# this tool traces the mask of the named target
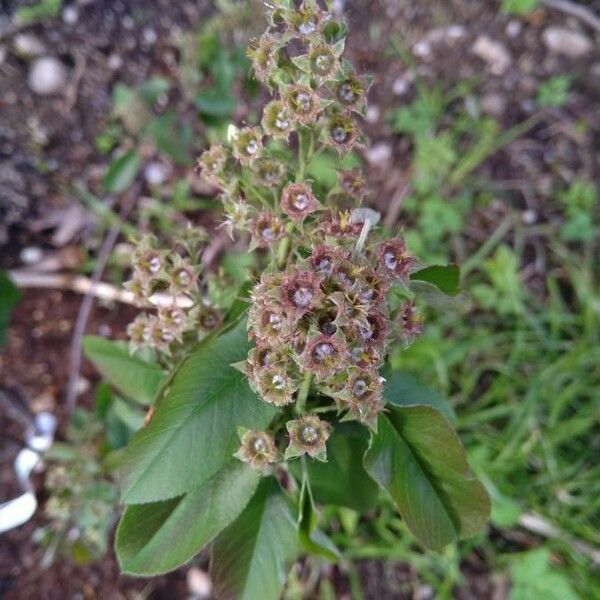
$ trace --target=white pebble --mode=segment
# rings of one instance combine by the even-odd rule
[[[164,183],[168,176],[169,169],[163,164],[159,162],[155,161],[149,163],[146,167],[144,173],[145,179],[148,184],[152,186],[158,186]]]
[[[592,43],[584,34],[573,30],[561,27],[552,26],[545,29],[542,35],[544,43],[550,52],[574,58],[583,56],[590,52],[592,48]]]
[[[32,265],[38,263],[42,259],[43,255],[43,251],[39,247],[35,246],[29,246],[22,249],[20,253],[20,259],[24,264],[28,265]]]
[[[34,93],[41,95],[52,95],[64,90],[67,80],[67,71],[64,65],[56,58],[48,56],[37,58],[32,64],[29,73],[28,81],[30,88]]]
[[[196,600],[203,600],[209,598],[212,593],[212,583],[207,573],[196,567],[192,567],[188,570],[186,578],[188,589],[192,596]]]
[[[488,64],[489,69],[491,73],[498,76],[504,74],[510,66],[512,61],[512,57],[506,47],[501,43],[492,39],[485,35],[479,35],[472,47],[472,52]]]
[[[78,20],[79,16],[79,12],[77,8],[71,5],[67,5],[64,9],[62,13],[62,18],[64,23],[71,25],[75,24]]]

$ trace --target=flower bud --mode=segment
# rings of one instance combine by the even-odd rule
[[[260,471],[265,471],[270,464],[276,462],[277,458],[277,451],[273,437],[269,433],[262,431],[252,431],[241,427],[237,429],[240,440],[240,447],[234,456],[240,460],[247,463],[254,469]]]
[[[176,332],[162,323],[155,317],[151,317],[149,325],[150,329],[149,338],[149,345],[166,354],[170,354],[171,350],[171,344],[177,340]]]
[[[410,274],[414,269],[416,262],[414,258],[408,253],[404,240],[399,238],[382,242],[376,249],[376,254],[383,272],[388,279],[397,279],[404,282],[408,281]]]
[[[293,36],[304,38],[317,34],[327,14],[319,8],[316,0],[303,0],[301,7],[297,10],[289,10],[284,13],[284,17],[288,26],[288,33]]]
[[[250,207],[246,201],[239,199],[233,199],[225,198],[223,201],[223,207],[226,218],[221,224],[220,227],[225,227],[232,240],[234,231],[243,231],[249,229],[251,224],[250,215]]]
[[[260,342],[273,345],[282,344],[292,335],[292,323],[285,314],[281,305],[274,301],[265,301],[263,302],[254,302],[250,308],[248,322],[253,331]]]
[[[351,170],[343,170],[338,173],[338,181],[341,188],[348,195],[356,198],[358,204],[360,204],[366,195],[366,180],[361,170],[359,169],[353,169]]]
[[[211,332],[218,328],[223,321],[223,315],[219,309],[208,304],[202,303],[194,309],[193,314],[196,325],[203,332]]]
[[[380,311],[373,311],[366,316],[362,323],[357,322],[354,326],[356,333],[353,339],[357,339],[363,346],[372,346],[378,348],[383,348],[387,336],[389,332],[389,327],[388,320]]]
[[[318,207],[318,202],[311,189],[307,183],[290,183],[284,189],[281,196],[280,204],[282,211],[294,221],[301,222],[308,215],[316,211]]]
[[[331,426],[327,422],[320,419],[314,415],[307,415],[287,422],[286,426],[289,436],[289,444],[284,456],[286,460],[307,454],[311,457],[322,461],[326,461],[326,443],[330,436],[332,431]]]
[[[171,259],[171,264],[168,275],[169,287],[170,293],[175,296],[181,293],[192,295],[198,293],[198,274],[192,265],[186,260],[175,254]]]
[[[400,336],[406,345],[410,345],[421,333],[423,329],[423,317],[419,313],[414,301],[407,301],[401,309],[399,314],[400,332]]]
[[[149,316],[145,313],[139,313],[136,317],[127,327],[127,332],[130,342],[130,347],[132,351],[142,348],[148,344],[151,332]]]
[[[261,156],[263,148],[262,141],[263,133],[258,127],[253,128],[248,127],[238,130],[233,141],[233,151],[234,155],[242,165],[249,166]]]

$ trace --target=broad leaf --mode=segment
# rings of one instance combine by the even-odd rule
[[[399,407],[388,406],[389,410],[379,417],[377,433],[372,434],[371,443],[364,459],[366,470],[378,483],[388,491],[410,529],[424,546],[433,549],[439,549],[459,538],[471,536],[479,532],[489,517],[490,503],[486,490],[469,470],[465,453],[456,433],[446,419],[435,409],[426,405]]]
[[[279,600],[291,565],[298,555],[298,543],[296,537],[296,526],[287,501],[275,479],[270,477],[262,480],[255,495],[240,516],[225,530],[218,536],[213,545],[210,570],[217,597],[239,600]]]
[[[389,374],[389,370],[383,374],[386,379],[384,395],[388,403],[394,406],[402,406],[424,405],[432,407],[441,413],[451,422],[455,421],[456,417],[452,408],[442,396],[435,390],[423,384],[413,376],[407,373],[400,371],[394,371]]]
[[[103,181],[103,186],[107,192],[116,194],[121,193],[128,189],[135,179],[138,173],[140,166],[140,156],[134,149],[123,154],[111,162],[105,175]]]
[[[156,412],[149,424],[134,436],[125,453],[123,469],[123,500],[127,503],[141,503],[167,499],[178,496],[199,486],[217,472],[228,462],[240,443],[235,429],[240,426],[250,429],[264,429],[277,412],[275,408],[261,400],[249,387],[244,376],[230,365],[247,358],[248,345],[245,324],[242,320],[235,328],[220,336],[209,338],[186,358],[175,373],[156,404]]]
[[[125,396],[142,404],[152,404],[156,397],[165,379],[163,372],[157,364],[151,363],[131,354],[124,344],[108,340],[99,336],[86,336],[83,341],[83,349],[86,356],[110,384]]]
[[[349,507],[362,513],[367,511],[375,505],[378,495],[378,487],[367,474],[363,466],[363,457],[368,445],[368,436],[365,429],[355,423],[342,423],[338,425],[327,443],[327,462],[311,460],[307,462],[307,470],[309,477],[313,496],[316,502],[323,504],[331,504]],[[297,478],[301,479],[300,461],[294,461],[290,463],[290,468]]]
[[[120,566],[123,572],[136,575],[152,576],[170,571],[187,562],[213,539],[239,515],[255,491],[259,480],[258,474],[242,462],[234,460],[201,486],[180,497],[164,501],[127,506],[117,529],[115,547]]]
[[[459,290],[460,272],[459,267],[453,263],[446,265],[433,265],[412,273],[410,278],[414,281],[424,281],[432,284],[442,291],[447,294],[453,295],[457,294]]]

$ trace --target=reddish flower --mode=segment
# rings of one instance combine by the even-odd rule
[[[309,185],[305,183],[290,183],[283,189],[281,197],[280,205],[283,212],[290,217],[293,221],[300,222],[308,215],[316,211],[318,207],[318,202]]]
[[[287,422],[286,426],[289,436],[289,445],[285,453],[285,459],[293,458],[307,454],[313,458],[324,461],[326,460],[326,443],[330,436],[332,429],[329,423],[320,419],[315,415],[307,415]]]
[[[399,320],[401,328],[400,336],[406,344],[411,344],[421,333],[423,329],[423,317],[418,311],[414,302],[415,301],[407,301],[401,309],[399,315]]]
[[[320,288],[321,279],[313,273],[308,271],[293,270],[285,275],[281,285],[281,300],[285,310],[287,312],[295,317],[301,317],[314,309],[322,300],[323,294]]]
[[[323,244],[319,244],[314,249],[311,255],[307,260],[313,272],[322,277],[331,277],[335,271],[340,262],[348,258],[349,254],[342,249]]]
[[[261,212],[253,221],[253,243],[254,247],[263,248],[269,248],[285,235],[285,228],[282,221],[276,216],[269,212]]]
[[[416,264],[416,260],[408,253],[404,240],[400,238],[395,239],[382,242],[377,248],[376,253],[383,272],[389,278],[394,279],[398,279],[402,281],[407,281]]]
[[[319,334],[308,340],[300,359],[302,366],[308,371],[314,374],[320,380],[325,380],[348,367],[348,352],[344,343],[336,337]]]
[[[322,220],[320,225],[325,235],[341,239],[357,238],[361,232],[363,224],[359,222],[353,222],[351,219],[351,212],[341,212],[336,214],[331,213]]]

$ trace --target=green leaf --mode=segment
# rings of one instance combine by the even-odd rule
[[[130,354],[125,344],[108,340],[99,336],[86,336],[83,341],[83,349],[86,356],[94,365],[106,380],[120,392],[127,397],[142,404],[152,404],[156,397],[165,379],[163,372],[157,364],[145,361],[140,358]]]
[[[6,273],[0,270],[0,348],[5,345],[6,333],[9,324],[11,312],[14,307],[20,300],[21,294],[17,287],[12,282]]]
[[[255,491],[259,481],[259,475],[242,462],[234,460],[202,485],[181,497],[153,503],[130,505],[126,508],[116,533],[115,547],[118,560],[123,572],[136,575],[153,576],[173,570],[189,560],[211,541],[240,514]]]
[[[315,461],[307,461],[307,469],[314,499],[321,504],[331,504],[348,507],[364,513],[373,507],[377,500],[378,488],[365,471],[362,463],[363,457],[368,445],[368,437],[365,429],[355,423],[342,423],[337,425],[327,444],[327,462]],[[289,466],[293,473],[300,479],[300,461],[293,461]]]
[[[410,278],[414,281],[424,281],[432,284],[445,293],[452,295],[456,295],[459,290],[460,271],[458,266],[453,263],[448,265],[433,265],[412,273]]]
[[[457,539],[477,534],[486,523],[490,512],[490,501],[486,490],[470,471],[464,451],[457,435],[448,422],[438,411],[428,405],[402,407],[392,406],[386,414],[379,417],[377,433],[373,433],[370,446],[364,458],[366,470],[390,495],[408,526],[423,546],[438,550]]]
[[[566,575],[550,564],[550,551],[546,548],[540,548],[526,552],[514,554],[510,569],[512,584],[509,600],[528,600],[534,598],[543,598],[547,600],[579,600],[579,596],[574,591]]]
[[[229,90],[215,89],[211,89],[206,91],[198,93],[195,97],[195,104],[199,111],[203,115],[220,119],[224,119],[230,116],[233,112],[236,105],[236,101]]]
[[[239,444],[236,428],[240,426],[250,429],[262,429],[268,425],[278,410],[261,400],[249,387],[244,375],[230,365],[246,358],[248,350],[246,327],[243,319],[235,328],[220,336],[209,338],[187,357],[176,371],[156,404],[156,412],[149,425],[135,435],[127,449],[123,469],[123,500],[127,503],[140,503],[162,500],[181,495],[206,481],[228,462]]]
[[[128,189],[135,179],[138,173],[140,165],[140,156],[134,149],[123,154],[111,162],[105,175],[103,181],[103,185],[107,193],[119,194]]]
[[[429,406],[438,411],[451,422],[455,422],[456,417],[452,408],[442,396],[434,389],[424,385],[415,377],[407,373],[400,371],[394,371],[390,373],[387,369],[383,374],[386,379],[384,395],[389,405],[400,407],[419,405],[424,405]]]
[[[270,477],[262,480],[255,495],[240,516],[225,530],[218,536],[213,545],[210,570],[217,597],[232,598],[239,600],[279,600],[291,565],[296,558],[299,550],[296,535],[296,528],[288,502],[275,479]]]

